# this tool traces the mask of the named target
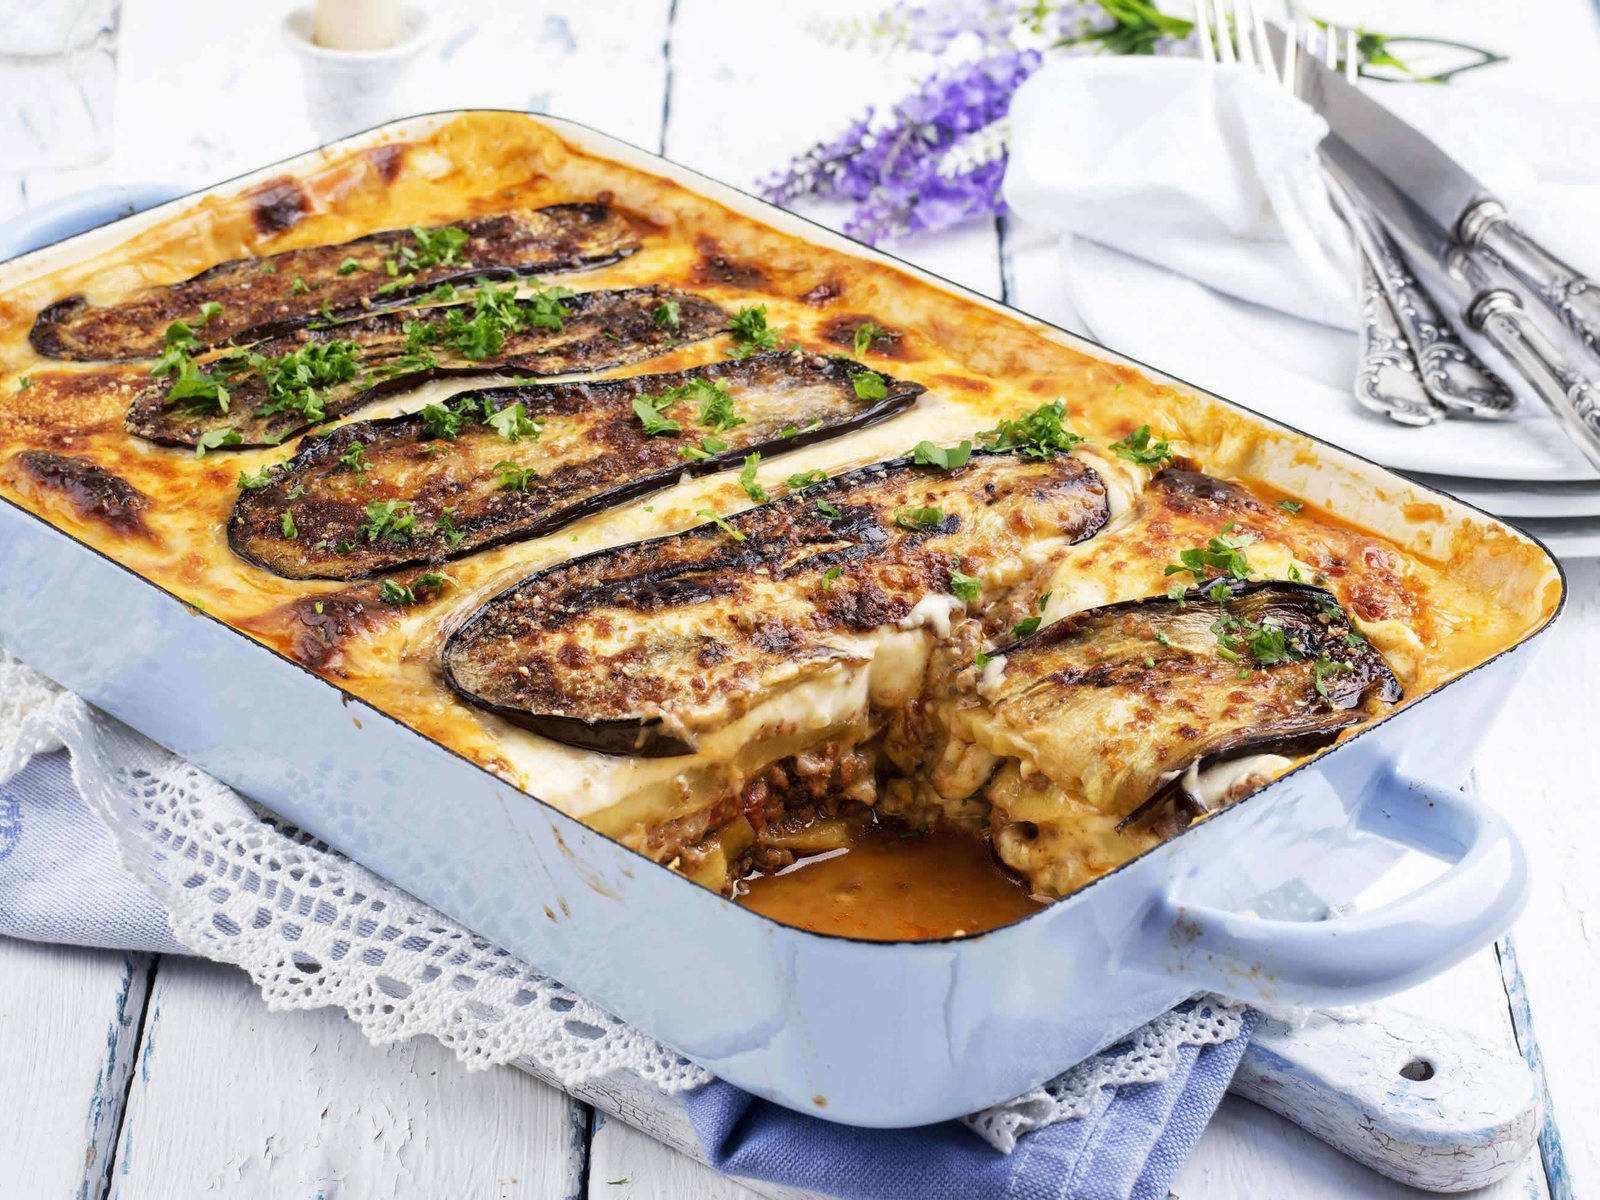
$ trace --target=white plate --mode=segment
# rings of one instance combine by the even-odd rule
[[[1447,493],[1496,515],[1511,518],[1573,518],[1600,517],[1600,483],[1507,481],[1475,479],[1410,472],[1410,476],[1423,485]]]
[[[1600,519],[1584,518],[1560,519],[1526,519],[1513,522],[1525,532],[1541,541],[1553,553],[1563,559],[1579,559],[1600,558]]]
[[[1453,419],[1420,429],[1407,428],[1358,408],[1350,391],[1357,340],[1349,331],[1307,322],[1215,293],[1194,281],[1147,262],[1082,239],[1073,239],[1061,256],[1072,300],[1095,338],[1113,348],[1335,444],[1400,470],[1486,479],[1595,482],[1600,476],[1566,438],[1553,418],[1524,399],[1511,419],[1494,422]],[[1486,360],[1494,354],[1475,341]]]

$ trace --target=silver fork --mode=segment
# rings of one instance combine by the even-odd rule
[[[1423,426],[1450,414],[1496,418],[1508,416],[1516,402],[1512,394],[1455,335],[1453,329],[1412,274],[1389,235],[1359,201],[1327,179],[1332,204],[1351,231],[1360,267],[1360,349],[1355,390],[1358,402],[1403,424]],[[1295,15],[1295,37],[1287,39],[1284,63],[1276,64],[1268,43],[1264,21],[1254,0],[1196,0],[1197,29],[1202,59],[1253,66],[1293,93],[1296,51],[1309,53],[1314,31],[1320,32],[1323,62],[1336,70],[1342,56],[1346,77],[1354,81],[1359,64],[1356,31],[1327,24],[1319,29]]]

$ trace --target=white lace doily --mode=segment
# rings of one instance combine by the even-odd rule
[[[74,780],[93,812],[109,829],[122,864],[164,908],[177,940],[197,954],[244,968],[272,1009],[342,1008],[376,1045],[428,1033],[450,1048],[469,1068],[524,1061],[569,1089],[622,1068],[673,1094],[711,1081],[711,1074],[307,835],[282,824],[215,780],[0,651],[0,783],[37,753],[63,746],[71,753]],[[1182,1046],[1217,1044],[1241,1035],[1246,1009],[1218,999],[1205,997],[1146,1024],[1125,1040],[1024,1096],[967,1117],[969,1127],[1006,1153],[1023,1133],[1090,1113],[1102,1088],[1168,1079]]]

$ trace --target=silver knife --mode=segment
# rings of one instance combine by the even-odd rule
[[[1591,463],[1600,469],[1600,386],[1577,370],[1533,322],[1515,292],[1498,285],[1475,256],[1336,134],[1329,134],[1318,147],[1324,167],[1338,182],[1365,201],[1393,235],[1416,260],[1440,264],[1443,299],[1510,362],[1561,423]]]
[[[1436,144],[1309,54],[1296,55],[1296,94],[1323,115],[1333,131],[1400,189],[1435,223],[1468,248],[1492,257],[1525,283],[1593,353],[1600,356],[1600,286],[1543,248],[1510,219],[1504,207],[1481,182],[1450,158]],[[1274,53],[1282,62],[1285,35],[1279,27],[1268,24],[1268,37]]]

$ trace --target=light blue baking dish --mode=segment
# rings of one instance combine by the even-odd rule
[[[1046,910],[988,933],[930,942],[874,943],[795,930],[741,908],[582,825],[136,575],[10,502],[0,503],[0,644],[127,723],[732,1082],[792,1108],[863,1126],[903,1126],[946,1119],[1020,1094],[1198,991],[1214,990],[1259,1003],[1344,1004],[1396,991],[1452,964],[1505,931],[1523,904],[1527,883],[1523,850],[1498,815],[1458,791],[1470,755],[1553,618],[1495,658],[1364,729],[1357,736]],[[2,291],[19,271],[93,252],[132,232],[144,216],[103,224],[157,198],[149,189],[111,189],[13,222],[0,236]],[[886,257],[646,152],[567,121],[540,121],[581,147],[651,171],[819,243],[882,260]],[[1381,875],[1403,846],[1443,859],[1445,870],[1422,889],[1366,915],[1310,920],[1354,898]],[[337,149],[426,134],[456,112],[397,122],[335,144]],[[225,193],[311,165],[317,151],[206,191]],[[1320,447],[1330,457],[1395,487],[1404,481],[1341,451]],[[946,291],[991,303],[943,280]]]

